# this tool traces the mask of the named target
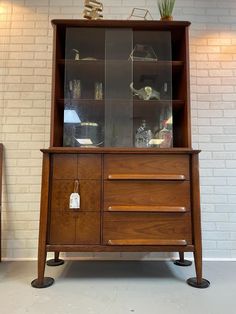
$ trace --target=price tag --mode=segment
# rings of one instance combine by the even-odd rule
[[[77,193],[72,193],[70,196],[70,201],[69,208],[72,209],[76,209],[80,208],[80,195]]]

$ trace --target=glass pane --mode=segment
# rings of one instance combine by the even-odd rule
[[[172,69],[171,46],[171,33],[158,31],[134,31],[133,39],[134,37],[133,50],[131,56],[133,63],[133,83],[132,88],[133,92],[134,120],[134,132],[135,136],[134,143],[135,147],[159,147],[166,148],[172,146]]]
[[[60,61],[64,66],[65,73],[64,78],[64,127],[63,146],[101,146],[104,142],[104,137],[103,133],[104,127],[104,85],[105,81],[104,76],[104,54],[105,56],[104,42],[105,30],[102,28],[75,28],[71,27],[66,29],[65,48],[65,60]]]
[[[131,29],[106,29],[105,42],[105,53],[106,57],[105,66],[105,146],[120,147],[133,147],[133,99],[130,85],[133,80],[132,61],[129,57],[133,46],[133,35]]]

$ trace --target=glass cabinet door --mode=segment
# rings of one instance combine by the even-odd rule
[[[120,147],[133,147],[133,97],[130,89],[130,85],[133,80],[133,64],[129,57],[131,51],[133,46],[133,35],[131,29],[106,29],[105,42],[105,54],[106,58],[105,63],[105,146]]]
[[[171,46],[171,34],[167,31],[133,31],[133,50],[131,54],[131,58],[133,63],[133,80],[131,88],[133,93],[133,114],[134,136],[134,146],[139,147],[161,147],[166,148],[172,146],[172,69]]]
[[[92,147],[129,147],[148,148],[157,147],[166,148],[172,146],[172,73],[171,36],[170,32],[133,30],[129,28],[81,28],[71,27],[66,30],[65,46],[64,89],[64,119],[63,146]]]
[[[80,28],[72,27],[66,29],[65,48],[65,64],[64,87],[64,121],[63,146],[92,147],[104,146],[104,106],[105,70],[105,30],[102,28]]]

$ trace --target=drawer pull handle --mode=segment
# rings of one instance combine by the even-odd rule
[[[116,205],[118,206],[110,206],[108,207],[108,211],[115,212],[146,212],[171,213],[183,213],[187,212],[187,211],[186,207],[182,206],[130,206],[132,205],[128,206]]]
[[[150,245],[170,246],[174,245],[185,246],[187,245],[187,241],[185,240],[165,240],[147,239],[127,239],[125,240],[108,240],[107,244],[110,245]]]
[[[109,174],[108,177],[109,180],[165,180],[182,181],[186,180],[185,175],[175,175],[167,174],[169,175],[159,174],[161,175],[155,174]]]

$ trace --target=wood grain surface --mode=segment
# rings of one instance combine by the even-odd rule
[[[56,179],[97,179],[97,180],[101,179],[101,155],[85,154],[56,154],[52,156],[53,160],[53,178]]]
[[[192,239],[191,232],[191,217],[190,213],[179,214],[175,214],[139,213],[104,213],[103,218],[103,243],[107,245],[109,240],[119,240],[123,241],[128,240],[150,240],[186,240],[188,244],[191,244]]]
[[[169,181],[160,182],[152,181],[104,181],[104,210],[106,210],[111,206],[127,206],[131,205],[136,206],[175,206],[186,207],[188,210],[190,207],[190,186],[188,181],[181,182]]]
[[[124,174],[128,175],[132,174],[135,175],[139,174],[146,175],[184,175],[187,180],[189,179],[189,159],[188,155],[173,155],[165,154],[161,155],[157,154],[149,155],[145,156],[140,154],[135,156],[128,154],[124,154],[121,156],[117,154],[111,155],[104,155],[104,177],[105,179],[109,178],[109,175],[116,174]]]
[[[97,180],[79,180],[80,207],[79,211],[99,211],[101,206],[100,204],[101,188],[101,182]],[[74,191],[75,180],[53,180],[52,184],[51,201],[51,207],[50,205],[51,210],[58,210],[65,211],[65,210],[69,211],[74,210],[69,208],[69,204],[70,196]]]
[[[100,214],[97,212],[81,212],[77,213],[69,212],[62,212],[52,211],[51,213],[49,238],[48,241],[49,244],[100,244]]]

